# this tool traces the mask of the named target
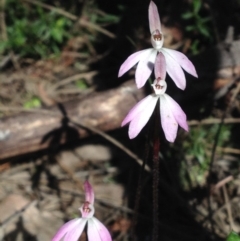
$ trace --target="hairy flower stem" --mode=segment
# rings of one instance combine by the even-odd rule
[[[138,181],[136,193],[136,197],[135,201],[134,210],[133,225],[132,232],[131,237],[132,235],[132,240],[136,240],[137,238],[135,234],[136,234],[136,228],[138,217],[137,213],[138,213],[140,202],[142,187],[142,182],[145,166],[148,160],[149,156],[149,139],[150,127],[148,130],[147,138],[145,144],[144,156],[143,163],[141,167],[138,179]]]
[[[159,181],[159,158],[160,144],[159,133],[158,131],[160,123],[159,122],[159,109],[157,104],[157,108],[155,110],[155,126],[153,134],[153,232],[152,241],[158,241],[158,235],[159,221],[158,217],[159,211],[159,205],[158,207],[159,199],[158,191]]]

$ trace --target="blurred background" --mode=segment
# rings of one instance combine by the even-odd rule
[[[148,19],[148,0],[54,0],[0,0],[0,240],[13,241],[49,241],[64,222],[79,216],[78,209],[84,201],[83,183],[87,178],[95,190],[95,216],[106,225],[115,241],[137,240],[142,241],[151,240],[153,215],[151,138],[148,138],[148,124],[137,138],[129,140],[127,132],[129,127],[120,128],[123,118],[138,101],[151,92],[149,87],[137,90],[134,80],[134,67],[121,78],[117,77],[120,66],[129,55],[137,51],[151,47]],[[240,233],[240,138],[240,80],[240,0],[156,0],[161,20],[165,40],[164,47],[179,50],[189,57],[196,67],[199,78],[195,79],[186,73],[187,87],[185,91],[179,90],[171,79],[167,78],[168,88],[167,92],[179,103],[187,115],[190,128],[188,134],[180,129],[175,144],[167,143],[161,130],[159,197],[159,238],[166,241],[179,240],[225,240],[231,231]],[[144,159],[148,165],[140,172]],[[142,194],[136,192],[140,184]],[[88,240],[84,234],[80,240]]]

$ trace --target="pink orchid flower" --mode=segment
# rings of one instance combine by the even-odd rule
[[[176,101],[172,99],[169,95],[165,93],[167,86],[165,81],[166,73],[166,64],[164,55],[161,53],[159,53],[156,59],[155,68],[155,75],[156,79],[152,85],[155,93],[147,96],[139,102],[130,110],[128,114],[122,122],[122,126],[123,126],[130,122],[128,135],[130,139],[135,138],[146,124],[150,118],[154,110],[158,100],[160,100],[160,115],[161,123],[166,139],[170,142],[174,142],[177,134],[178,126],[179,124],[184,130],[188,131],[188,126],[185,113],[183,111]]]
[[[59,240],[68,241],[78,241],[87,223],[87,232],[88,240],[91,241],[112,241],[112,239],[110,235],[108,230],[106,228],[99,220],[94,217],[93,216],[95,211],[93,206],[94,200],[94,193],[92,188],[89,182],[87,180],[84,184],[85,194],[85,201],[83,205],[82,205],[80,209],[82,216],[82,218],[77,218],[70,221],[63,225],[58,231],[53,238],[52,241],[61,241]]]
[[[151,1],[149,7],[149,21],[151,36],[151,42],[153,47],[145,50],[139,51],[129,56],[121,66],[118,75],[119,78],[137,63],[138,63],[135,75],[136,83],[137,87],[140,88],[145,84],[147,80],[150,76],[152,72],[156,58],[158,52],[161,52],[164,56],[166,60],[166,70],[169,75],[174,81],[178,88],[184,90],[186,86],[186,79],[182,68],[187,72],[193,76],[198,77],[194,66],[192,63],[185,55],[178,51],[165,48],[163,48],[164,37],[161,31],[161,27],[160,18],[158,12],[157,7],[153,1]]]

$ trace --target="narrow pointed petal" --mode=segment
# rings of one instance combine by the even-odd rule
[[[80,218],[82,219],[79,219],[78,224],[74,226],[74,228],[66,234],[66,235],[64,239],[64,241],[78,241],[78,240],[81,235],[83,231],[85,226],[88,219],[84,218]]]
[[[121,125],[122,126],[126,125],[128,123],[134,119],[136,115],[137,116],[140,113],[146,108],[149,106],[152,101],[152,95],[149,95],[143,99],[136,104],[129,112],[128,114],[123,121]]]
[[[151,96],[151,100],[147,106],[140,112],[137,114],[131,122],[129,126],[129,132],[128,130],[129,138],[131,139],[135,138],[146,124],[151,116],[153,112],[155,107],[158,100],[158,97],[153,95],[149,95]]]
[[[141,88],[145,84],[147,80],[150,76],[152,72],[154,65],[157,53],[157,50],[156,50],[152,48],[152,49],[145,50],[144,56],[141,58],[138,64],[135,75],[135,79],[137,87],[137,88]]]
[[[101,241],[112,241],[111,235],[110,234],[106,227],[97,219],[93,217],[92,220],[96,228],[101,239]]]
[[[88,220],[88,225],[87,232],[88,240],[91,241],[104,241],[106,240],[102,240],[100,236],[99,232],[93,220],[93,218],[92,218]]]
[[[182,89],[183,91],[186,87],[186,79],[183,71],[179,63],[170,55],[165,51],[161,50],[161,51],[165,57],[166,63],[166,70],[169,75],[173,80],[178,88]]]
[[[86,180],[84,184],[85,196],[85,200],[90,203],[93,204],[94,202],[94,194],[93,189],[89,182],[87,181]]]
[[[74,229],[77,224],[78,226],[79,218],[77,218],[72,220],[71,220],[63,225],[57,232],[53,238],[52,237],[52,241],[59,241],[63,238],[65,234],[69,232],[70,230]]]
[[[166,96],[165,94],[160,96],[160,113],[161,123],[166,139],[170,142],[174,142],[176,137],[178,128],[178,124],[170,108],[169,107],[168,102],[166,98]]]
[[[136,64],[136,63],[140,61],[141,58],[145,58],[144,57],[146,53],[145,53],[148,49],[146,50],[142,50],[135,53],[129,56],[124,62],[121,66],[118,74],[118,77],[120,77]]]
[[[155,77],[156,79],[160,77],[163,80],[167,79],[166,78],[166,63],[164,55],[161,52],[157,55],[154,68],[155,73]]]
[[[160,19],[157,7],[153,1],[151,1],[149,6],[149,10],[148,15],[149,13],[149,23],[151,35],[155,30],[159,30],[161,33],[161,26]]]
[[[163,47],[163,51],[164,51],[177,61],[184,70],[190,74],[197,78],[198,76],[196,72],[196,70],[194,66],[190,60],[182,53],[178,51],[170,49],[164,48]]]
[[[172,113],[173,113],[175,119],[178,123],[184,130],[188,131],[188,127],[186,114],[184,112],[177,102],[172,98],[169,95],[165,94],[165,99],[167,100],[169,108],[170,108]]]

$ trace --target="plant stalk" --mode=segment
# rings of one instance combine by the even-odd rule
[[[152,240],[154,241],[158,241],[159,231],[158,233],[159,221],[159,204],[158,206],[159,200],[159,195],[158,191],[159,181],[159,155],[160,147],[159,128],[160,123],[159,122],[159,104],[158,102],[157,107],[155,110],[155,124],[153,134],[153,233]]]

